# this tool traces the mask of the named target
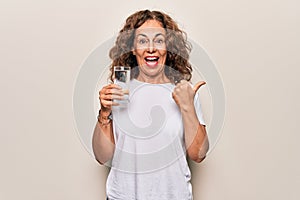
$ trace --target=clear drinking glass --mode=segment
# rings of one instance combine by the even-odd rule
[[[120,106],[125,106],[128,104],[129,100],[129,91],[130,73],[130,67],[122,66],[114,66],[114,83],[122,87],[122,89],[124,93],[124,99],[120,100],[113,100],[118,103],[119,103]]]

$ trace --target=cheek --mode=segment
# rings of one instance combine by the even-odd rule
[[[163,49],[159,49],[158,51],[161,56],[163,56],[167,54],[167,50],[165,48]]]
[[[167,55],[167,51],[163,50],[162,49],[159,53],[162,58],[166,59]]]
[[[140,49],[135,49],[134,54],[136,57],[143,57],[143,55],[144,51]]]
[[[143,57],[143,51],[136,49],[134,52],[134,54],[136,58],[136,60],[138,65],[142,65],[144,60]]]

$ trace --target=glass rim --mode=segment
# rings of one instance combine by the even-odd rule
[[[114,69],[118,68],[122,68],[128,70],[126,69],[131,69],[131,67],[127,66],[113,66]]]

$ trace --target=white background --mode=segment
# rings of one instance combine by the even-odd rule
[[[153,1],[134,0],[116,1],[74,0],[50,1],[26,0],[11,0],[0,2],[0,63],[1,69],[0,80],[1,102],[0,107],[1,123],[0,156],[1,160],[0,175],[0,199],[7,200],[99,200],[105,197],[106,168],[97,164],[81,144],[73,122],[72,99],[74,84],[82,63],[92,50],[118,32],[127,16],[138,10],[146,8],[161,10],[171,15],[188,34],[188,36],[202,45],[216,64],[224,82],[226,95],[226,119],[222,135],[216,147],[202,164],[192,164],[192,175],[195,200],[267,200],[298,200],[300,196],[299,187],[300,183],[299,128],[300,94],[299,74],[300,60],[300,6],[297,0],[280,1],[276,0],[217,0],[207,1],[177,0]]]

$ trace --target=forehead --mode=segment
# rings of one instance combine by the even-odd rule
[[[145,35],[149,37],[153,37],[158,34],[162,34],[165,35],[165,30],[161,24],[161,23],[155,20],[148,20],[138,28],[137,27],[135,35]]]

